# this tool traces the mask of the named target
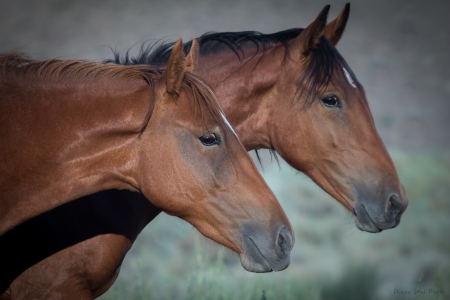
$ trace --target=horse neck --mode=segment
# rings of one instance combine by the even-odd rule
[[[243,48],[244,59],[241,63],[235,53],[228,51],[203,56],[199,56],[199,68],[195,70],[199,75],[207,80],[214,88],[221,106],[224,110],[226,115],[247,151],[264,148],[272,148],[270,133],[271,123],[270,116],[275,102],[272,97],[273,91],[280,74],[284,50],[279,47],[267,46],[265,53],[261,50],[257,53],[255,48]]]
[[[133,190],[137,186],[131,156],[131,146],[136,139],[149,105],[148,85],[144,82],[138,83],[99,82],[94,80],[48,82],[37,79],[30,85],[18,84],[9,97],[7,92],[2,105],[2,111],[8,114],[9,122],[2,122],[1,127],[6,129],[3,143],[6,147],[0,147],[1,157],[12,157],[10,161],[0,167],[3,176],[0,186],[8,187],[0,190],[2,202],[0,208],[0,235],[21,222],[79,197],[102,190],[116,188],[125,188]]]

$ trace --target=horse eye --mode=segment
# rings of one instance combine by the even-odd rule
[[[323,102],[325,106],[330,107],[341,107],[341,106],[340,102],[337,96],[328,96],[324,98],[323,97],[322,102]]]
[[[214,145],[219,144],[219,140],[214,133],[208,133],[206,134],[205,134],[201,137],[199,139],[203,145],[207,146],[211,146]]]

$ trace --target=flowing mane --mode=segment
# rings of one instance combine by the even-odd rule
[[[240,61],[242,66],[244,62],[244,49],[249,48],[256,48],[256,51],[250,59],[252,59],[260,52],[265,56],[268,46],[280,45],[286,49],[282,63],[284,63],[290,49],[289,41],[297,37],[304,29],[302,28],[293,28],[270,34],[265,34],[254,31],[206,33],[197,38],[200,48],[200,55],[203,56],[229,51],[235,54]],[[297,101],[304,91],[308,96],[303,107],[307,107],[315,100],[317,95],[327,87],[331,80],[335,72],[340,72],[345,79],[344,69],[345,69],[359,90],[361,87],[354,74],[344,59],[334,46],[326,38],[322,37],[317,47],[312,53],[303,75],[297,85],[297,92],[295,93],[293,101]],[[131,48],[122,56],[119,52],[113,51],[114,59],[104,60],[106,62],[124,65],[147,65],[160,66],[166,64],[173,48],[174,42],[165,42],[161,40],[152,43],[146,42],[142,44],[136,56],[131,55]],[[185,53],[189,53],[192,43],[191,41],[184,44],[183,48]],[[339,78],[342,76],[335,76]]]
[[[93,62],[84,60],[66,60],[52,59],[41,61],[34,60],[24,54],[13,52],[4,55],[0,55],[0,73],[1,81],[10,83],[20,79],[54,79],[87,80],[112,81],[116,80],[127,81],[144,80],[149,85],[150,97],[150,104],[148,112],[140,130],[140,135],[144,131],[151,117],[154,105],[154,84],[164,76],[164,69],[148,65],[120,65],[114,64]],[[223,128],[227,127],[221,114],[221,109],[210,86],[192,72],[185,72],[182,87],[188,95],[194,109],[199,110],[202,120],[207,116],[211,117]]]
[[[134,80],[139,78],[148,80],[152,82],[161,76],[161,70],[147,66],[133,66],[125,67],[117,65],[105,64],[83,60],[68,60],[52,59],[41,61],[33,60],[25,54],[14,52],[9,54],[0,55],[0,76],[11,78],[38,78],[65,79],[82,80],[80,79],[124,80],[129,79]]]

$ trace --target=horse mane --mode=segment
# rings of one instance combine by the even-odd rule
[[[69,79],[73,80],[90,79],[112,80],[116,79],[121,80],[143,78],[144,73],[149,79],[154,80],[158,78],[158,69],[147,66],[132,66],[126,67],[118,65],[106,64],[84,60],[62,60],[54,58],[42,61],[35,60],[22,53],[12,52],[6,54],[0,55],[0,76],[11,78],[33,78],[56,79]]]
[[[244,48],[256,48],[256,51],[250,59],[251,61],[260,51],[265,56],[268,46],[279,45],[285,47],[285,54],[281,63],[283,64],[285,61],[290,49],[290,45],[289,41],[297,37],[304,29],[302,28],[294,28],[270,34],[265,34],[254,31],[230,32],[208,32],[196,39],[200,47],[200,55],[203,56],[228,51],[233,52],[241,62],[240,68],[244,63]],[[343,76],[336,76],[345,78],[342,68],[345,68],[358,88],[361,87],[354,74],[344,59],[330,41],[322,37],[315,50],[312,52],[304,73],[297,85],[297,89],[293,101],[295,102],[299,100],[304,91],[307,95],[304,105],[305,108],[312,104],[318,94],[325,90],[336,71]],[[154,42],[144,42],[141,46],[136,56],[131,55],[132,47],[122,56],[119,52],[113,50],[114,59],[104,60],[106,62],[124,65],[154,65],[159,66],[167,64],[170,54],[175,43],[161,40]],[[192,44],[192,40],[183,44],[183,51],[188,54]]]
[[[31,59],[28,55],[22,53],[13,52],[0,55],[0,77],[9,81],[16,79],[56,79],[83,80],[87,79],[91,80],[108,81],[119,80],[124,81],[143,80],[148,84],[150,93],[150,105],[142,126],[139,131],[139,136],[144,132],[151,117],[153,111],[155,99],[154,87],[156,82],[165,76],[164,69],[148,65],[121,65],[115,64],[94,62],[85,60],[68,60],[52,59],[41,61]],[[188,99],[192,104],[194,110],[199,113],[204,122],[207,115],[209,116],[223,128],[227,128],[225,121],[222,116],[221,110],[214,93],[211,87],[204,81],[192,72],[186,71],[180,88],[186,92]]]

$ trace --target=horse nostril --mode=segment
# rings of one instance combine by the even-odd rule
[[[393,194],[389,199],[388,203],[387,212],[392,218],[396,218],[397,216],[400,212],[402,208],[402,203],[400,199],[397,195]]]
[[[278,236],[277,244],[278,248],[279,251],[282,256],[286,255],[291,249],[292,245],[292,237],[290,233],[284,228],[282,228]]]
[[[281,234],[279,234],[278,241],[279,248],[280,247],[282,247],[282,243],[283,244],[285,240]]]

